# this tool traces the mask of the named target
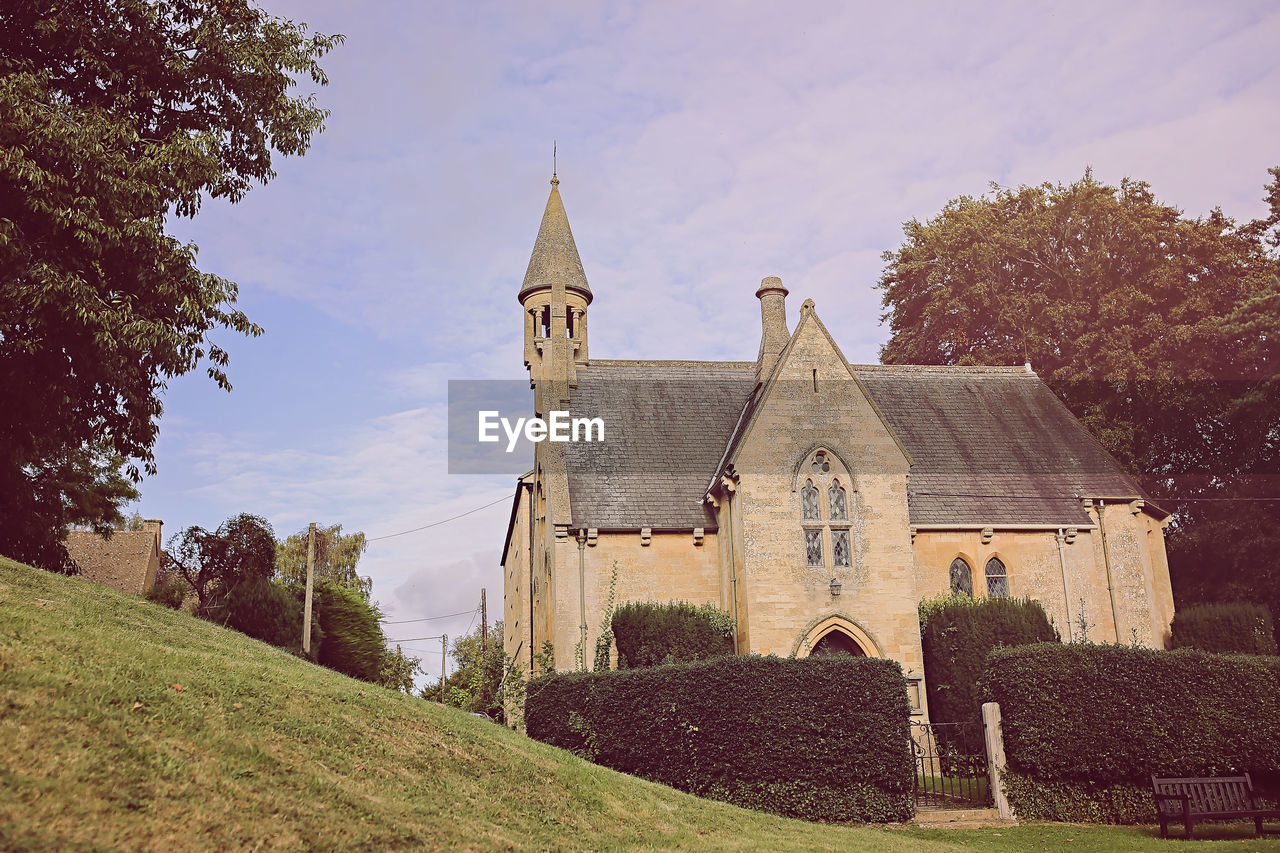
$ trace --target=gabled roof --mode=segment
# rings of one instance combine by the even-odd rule
[[[754,383],[754,362],[594,361],[579,367],[569,412],[575,417],[601,417],[607,429],[604,443],[571,442],[564,445],[573,526],[602,528],[714,529],[716,523],[702,502],[705,487]]]
[[[68,552],[78,567],[82,577],[127,593],[139,595],[146,593],[149,582],[154,582],[154,575],[149,577],[153,556],[158,560],[158,536],[153,530],[133,531],[116,530],[108,540],[91,531],[69,531],[65,544]]]
[[[756,410],[769,393],[785,365],[802,332],[811,322],[816,332],[830,346],[837,363],[845,369],[850,380],[861,388],[876,415],[897,444],[907,462],[911,463],[911,455],[890,426],[875,402],[866,391],[836,342],[817,315],[813,301],[806,299],[801,308],[800,317],[786,344],[774,360],[771,366],[752,391],[727,441],[719,465],[712,471],[712,479],[706,490],[709,494],[714,487],[715,480],[733,460],[737,450],[750,430]]]
[[[914,525],[1089,525],[1079,497],[1138,498],[1145,494],[1035,374],[1023,368],[869,365],[851,365],[851,370],[912,461],[909,488],[910,521]],[[602,417],[610,431],[604,443],[568,442],[565,451],[573,526],[611,529],[714,529],[715,523],[702,501],[709,483],[720,471],[735,435],[740,435],[755,402],[754,362],[593,361],[580,369],[570,409],[574,417]],[[1160,516],[1166,515],[1148,500],[1147,509]]]
[[[911,522],[918,525],[979,524],[1090,524],[1078,498],[1086,496],[1145,497],[1140,487],[1074,417],[1037,375],[1023,367],[985,367],[854,365],[854,371],[912,457],[909,500]]]
[[[518,298],[522,303],[527,295],[538,290],[552,288],[557,281],[562,281],[567,289],[576,291],[584,296],[588,304],[593,298],[558,189],[558,180],[553,178],[552,187]]]

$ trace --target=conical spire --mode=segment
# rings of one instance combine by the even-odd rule
[[[553,176],[552,186],[535,244],[518,298],[523,303],[527,295],[535,291],[552,288],[558,279],[566,289],[578,292],[590,303],[593,297],[588,284],[558,189],[558,178]]]

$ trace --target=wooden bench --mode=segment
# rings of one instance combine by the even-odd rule
[[[1186,838],[1191,839],[1195,822],[1208,819],[1221,820],[1253,819],[1259,837],[1263,832],[1263,819],[1280,820],[1280,809],[1262,807],[1258,800],[1248,773],[1242,776],[1210,778],[1166,778],[1152,777],[1153,792],[1162,836],[1168,838],[1168,823],[1181,822],[1185,826]]]

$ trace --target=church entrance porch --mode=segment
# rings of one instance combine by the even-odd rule
[[[992,804],[989,782],[984,722],[945,723],[911,722],[912,747],[915,758],[915,797],[917,809],[949,809],[986,808]]]
[[[865,651],[851,635],[837,628],[821,637],[810,652],[810,656],[838,655],[845,655],[855,657],[863,657],[867,656]]]
[[[821,655],[843,654],[858,657],[885,657],[879,647],[867,632],[847,617],[833,614],[815,620],[797,640],[792,653],[798,657]]]

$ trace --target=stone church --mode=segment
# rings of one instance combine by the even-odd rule
[[[917,602],[952,590],[976,596],[1029,596],[1041,602],[1064,638],[1079,636],[1084,625],[1090,640],[1164,646],[1174,611],[1163,534],[1168,519],[1027,365],[1012,367],[850,365],[809,299],[790,325],[782,280],[768,276],[755,291],[763,319],[754,361],[602,360],[589,354],[588,309],[593,300],[555,178],[518,299],[524,311],[524,353],[539,417],[557,409],[606,422],[605,442],[537,443],[534,468],[517,483],[503,554],[506,651],[527,668],[549,640],[558,670],[573,669],[578,649],[591,661],[612,587],[618,603],[635,600],[709,602],[733,615],[738,652],[792,656],[838,652],[895,659],[909,676],[917,713],[926,714]]]

